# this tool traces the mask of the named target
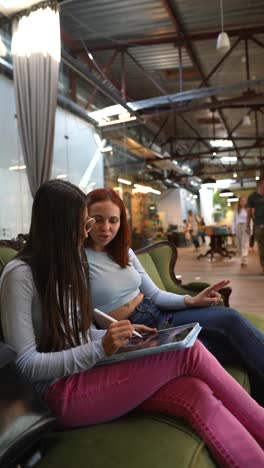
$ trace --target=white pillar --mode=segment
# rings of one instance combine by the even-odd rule
[[[214,210],[213,205],[213,200],[214,190],[213,188],[203,187],[203,185],[199,191],[200,198],[200,202],[201,216],[202,216],[204,220],[206,225],[209,225],[214,224],[213,213]]]

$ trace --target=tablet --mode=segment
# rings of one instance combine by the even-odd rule
[[[197,322],[186,325],[168,328],[163,330],[160,330],[155,333],[143,334],[143,338],[133,337],[129,340],[128,344],[122,347],[113,355],[105,358],[96,364],[98,365],[102,365],[126,360],[167,351],[189,347],[193,345],[202,327]]]

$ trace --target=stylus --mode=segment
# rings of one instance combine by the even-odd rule
[[[93,310],[99,315],[106,319],[110,322],[117,322],[117,320],[110,316],[106,314],[100,310],[96,308]],[[143,336],[139,333],[137,331],[133,330],[132,334],[135,336],[140,337],[138,338],[143,338]]]

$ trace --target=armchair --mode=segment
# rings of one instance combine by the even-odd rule
[[[30,464],[26,465],[18,456],[14,440],[14,450],[10,452],[9,460],[5,459],[5,466],[1,462],[1,449],[0,453],[0,465],[9,468],[19,465],[35,467],[34,460],[36,460],[38,468],[71,468],[75,466],[82,468],[89,466],[93,467],[122,468],[125,464],[127,468],[159,468],[163,466],[170,468],[180,467],[185,468],[216,468],[216,464],[207,449],[205,444],[198,436],[185,422],[180,419],[162,414],[142,414],[134,412],[109,423],[63,431],[49,431],[48,435],[32,446],[29,436],[25,449],[30,460]],[[191,285],[191,290],[187,289],[190,285],[181,285],[175,278],[173,269],[177,258],[177,249],[168,242],[161,242],[151,247],[139,250],[138,255],[144,267],[159,287],[175,292],[194,294],[199,290]],[[237,366],[227,366],[227,370],[246,390],[250,391],[249,381],[246,373]],[[16,251],[0,246],[0,257],[2,261],[2,266],[15,255]],[[6,407],[0,405],[0,422]],[[199,283],[201,288],[205,287],[205,283]],[[0,432],[0,449],[2,436]]]
[[[182,284],[181,280],[177,279],[175,275],[175,266],[177,261],[178,255],[177,247],[172,243],[168,241],[163,241],[143,248],[136,251],[137,256],[150,277],[160,289],[166,290],[170,292],[182,295],[187,294],[191,296],[194,296],[205,288],[209,286],[209,283],[203,282],[193,282],[186,284]],[[222,297],[223,303],[226,307],[229,307],[229,298],[232,291],[231,287],[225,287],[219,290]]]

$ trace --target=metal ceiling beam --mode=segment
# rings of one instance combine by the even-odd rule
[[[168,117],[166,117],[164,121],[161,124],[159,128],[153,138],[148,147],[150,150],[151,148],[157,139],[164,127],[167,123],[170,117],[169,115]]]
[[[166,34],[154,37],[147,38],[145,37],[130,39],[126,40],[123,42],[119,40],[115,43],[113,40],[104,43],[91,45],[90,46],[91,51],[97,51],[118,49],[152,45],[168,44],[173,43],[177,46],[185,46],[186,43],[193,42],[218,39],[217,38],[219,34],[219,30],[208,32],[203,32],[187,34],[183,36],[179,34]],[[241,29],[233,29],[231,28],[224,31],[228,33],[229,37],[251,38],[255,34],[264,34],[264,25]],[[73,41],[74,43],[72,48],[72,52],[79,53],[81,50],[77,41]]]
[[[183,136],[185,135],[180,136],[176,135],[178,136],[168,138],[165,142],[161,143],[161,146],[163,146],[169,142],[170,141],[191,141],[195,140],[197,142],[201,142],[204,140],[212,140],[216,138],[213,135],[209,136],[203,136],[199,137],[191,136]],[[243,136],[235,137],[236,140],[247,140],[245,141],[255,140],[256,142],[256,137],[254,136],[243,137]],[[214,149],[216,148],[212,148],[212,151],[216,150]]]
[[[218,113],[220,116],[225,126],[227,134],[227,136],[232,142],[238,158],[242,164],[243,166],[244,164],[240,151],[240,148],[238,147],[230,129],[225,116],[222,109],[218,109]],[[215,99],[217,98],[212,98]]]
[[[209,73],[203,80],[203,81],[200,83],[199,88],[203,87],[214,74],[218,69],[226,60],[240,42],[241,41],[240,36],[234,43],[231,47],[217,63]],[[247,79],[249,79],[248,77]]]
[[[175,104],[183,102],[201,99],[208,97],[214,98],[216,96],[223,94],[235,92],[243,89],[263,87],[264,83],[264,78],[260,78],[255,80],[247,80],[243,81],[233,84],[225,86],[217,86],[213,87],[209,85],[205,87],[176,93],[172,94],[149,98],[131,102],[134,110],[142,110],[154,108],[165,105]],[[218,101],[211,103],[210,109],[211,107],[213,109],[218,107]],[[252,94],[248,93],[248,98]],[[178,109],[175,105],[175,111]]]
[[[165,89],[153,78],[151,74],[146,71],[145,69],[131,53],[126,50],[126,53],[127,55],[135,64],[142,72],[153,84],[163,95],[167,95],[167,93]]]
[[[264,102],[262,103],[252,104],[252,101],[262,99],[264,99],[264,93],[251,93],[251,97],[245,93],[241,96],[234,98],[222,100],[214,104],[210,103],[205,103],[201,104],[197,103],[184,102],[177,105],[177,106],[173,105],[173,113],[184,113],[193,111],[198,110],[202,110],[206,109],[215,110],[220,108],[223,109],[230,109],[234,108],[238,109],[245,108],[245,104],[242,103],[247,103],[247,107],[254,109],[256,107],[264,107]],[[157,116],[157,111],[160,115],[164,116],[169,113],[171,113],[171,107],[167,108],[164,106],[162,107],[155,107],[155,112],[151,111],[148,113],[142,113],[142,118],[146,120],[152,119]],[[237,105],[234,103],[238,103]]]
[[[185,36],[185,32],[176,14],[175,8],[175,4],[172,3],[172,0],[162,0],[163,3],[172,21],[175,26],[178,33],[180,32],[184,38]],[[196,54],[190,41],[187,41],[185,46],[194,65],[200,74],[202,80],[205,85],[210,86],[210,84],[204,72]],[[232,139],[232,135],[230,134],[230,130],[226,119],[221,109],[219,109],[218,112],[225,126],[228,135]],[[236,150],[237,156],[242,162],[241,156],[239,151],[236,147],[234,140],[233,144]],[[212,103],[217,102],[215,94],[211,97]]]
[[[102,82],[93,74],[87,69],[87,67],[82,64],[77,60],[70,55],[66,50],[62,49],[61,52],[61,58],[62,62],[66,64],[70,69],[75,70],[77,74],[81,76],[83,79],[91,84],[111,100],[115,103],[121,104],[126,110],[136,116],[140,120],[142,121],[137,112],[133,111],[120,96],[117,92],[112,91]]]
[[[205,146],[210,150],[211,150],[211,154],[213,150],[212,150],[210,145],[207,141],[202,140],[202,137],[198,130],[194,127],[191,124],[187,119],[180,114],[179,116],[184,123],[188,126],[199,139],[204,145]]]
[[[262,42],[258,39],[254,37],[252,37],[252,40],[258,45],[263,48],[264,48],[264,43]]]
[[[80,41],[85,51],[85,59],[88,63],[95,71],[99,75],[99,79],[102,80],[107,86],[107,82],[110,90],[113,91],[122,96],[118,88],[113,82],[106,74],[103,69],[97,62],[84,42],[85,41]]]
[[[165,9],[166,9],[171,20],[175,27],[177,32],[180,36],[180,37],[185,39],[185,47],[194,65],[202,78],[205,78],[203,71],[194,51],[193,47],[189,39],[186,39],[186,34],[175,12],[175,8],[171,0],[161,0],[164,5]]]
[[[240,173],[248,172],[258,170],[263,170],[263,165],[255,164],[257,165],[252,165],[248,166],[245,168],[236,167],[235,165],[231,168],[228,166],[225,171],[214,170],[212,166],[211,165],[212,169],[211,171],[203,171],[202,169],[195,174],[198,176],[214,176],[223,174],[227,175],[229,173],[239,172]]]
[[[217,155],[224,153],[228,153],[236,151],[236,149],[234,148],[229,148],[221,149],[216,150],[215,148],[211,148],[210,151],[200,152],[196,153],[180,154],[168,156],[164,156],[163,158],[152,158],[148,160],[151,161],[159,161],[159,162],[163,161],[176,159],[176,160],[185,158],[186,159],[194,159],[204,157],[210,157],[212,156],[212,152],[214,151],[217,152]],[[258,143],[248,146],[243,146],[239,147],[239,151],[248,150],[252,150],[258,148],[264,147],[264,137],[259,139]]]
[[[107,64],[103,67],[103,72],[107,77],[109,71],[117,56],[119,52],[120,51],[114,51],[114,52],[111,57]],[[86,109],[91,105],[95,98],[98,91],[99,90],[95,88],[94,90],[89,97],[88,101],[87,102],[84,107]]]

